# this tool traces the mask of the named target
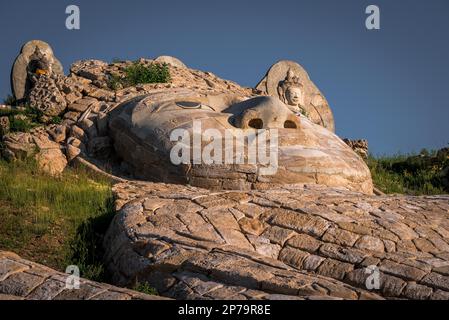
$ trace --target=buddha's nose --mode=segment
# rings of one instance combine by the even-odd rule
[[[283,102],[278,99],[273,97],[261,96],[262,97],[257,97],[232,106],[229,111],[235,114],[234,118],[235,120],[234,125],[240,128],[245,129],[253,128],[254,129],[279,129],[283,128],[292,129],[300,129],[300,122],[299,117],[292,112]]]

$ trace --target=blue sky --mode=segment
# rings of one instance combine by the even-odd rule
[[[1,37],[0,70],[0,98],[10,93],[9,77],[11,66],[23,43],[32,39],[39,39],[49,42],[67,71],[75,60],[92,58],[110,61],[114,58],[135,59],[139,57],[151,58],[164,54],[176,56],[192,68],[210,71],[223,78],[232,80],[246,86],[255,86],[272,64],[281,59],[295,60],[305,67],[312,79],[328,99],[335,116],[337,134],[342,137],[368,139],[371,151],[377,154],[418,151],[422,148],[441,148],[449,144],[449,0],[414,1],[384,0],[356,0],[334,1],[330,0],[214,1],[191,0],[143,1],[134,0],[122,1],[18,1],[0,2],[0,33]],[[365,27],[365,8],[370,4],[379,5],[381,12],[381,31],[368,31]],[[70,31],[65,28],[65,7],[71,4],[79,5],[81,12],[81,30]]]

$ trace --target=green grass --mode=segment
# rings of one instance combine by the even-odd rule
[[[7,116],[9,120],[10,124],[10,132],[28,132],[32,129],[36,127],[40,126],[45,123],[41,121],[43,113],[38,110],[32,108],[27,106],[22,110],[15,109],[9,110],[0,110],[0,116]],[[62,120],[58,115],[52,118],[44,124],[61,124]],[[23,119],[17,117],[19,115],[27,117]]]
[[[92,175],[83,168],[69,169],[59,178],[51,177],[39,172],[34,162],[30,161],[9,163],[0,160],[0,250],[9,250],[33,261],[47,265],[64,272],[67,265],[77,265],[80,269],[82,276],[96,281],[106,281],[107,275],[102,264],[102,238],[114,213],[110,182],[101,177]]]
[[[132,289],[139,292],[150,295],[158,295],[158,294],[157,290],[149,285],[148,283],[144,282],[143,283],[137,282],[133,288]]]
[[[420,195],[432,195],[449,193],[449,187],[447,184],[447,177],[443,176],[444,169],[449,167],[449,160],[446,154],[437,155],[437,152],[429,152],[425,151],[418,155],[411,154],[407,155],[384,156],[376,158],[372,156],[369,157],[367,162],[372,174],[374,185],[387,194],[397,193],[401,194]]]
[[[123,76],[115,74],[111,75],[109,81],[108,85],[111,89],[116,90],[121,87],[125,88],[127,87],[134,86],[139,84],[156,83],[168,83],[171,79],[169,69],[167,64],[163,64],[153,63],[148,66],[135,61],[132,65],[125,68]]]

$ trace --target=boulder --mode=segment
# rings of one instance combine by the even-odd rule
[[[75,145],[68,144],[66,148],[66,152],[67,160],[70,162],[76,158],[81,152],[80,148],[73,146]]]
[[[3,137],[3,146],[4,144],[3,156],[9,160],[25,159],[33,155],[36,151],[36,146],[34,142],[33,136],[29,133],[16,132],[14,133],[9,133]]]
[[[74,125],[71,127],[71,131],[70,136],[75,138],[81,141],[84,141],[86,137],[84,130],[77,126],[78,125]]]
[[[60,145],[52,140],[44,128],[37,128],[28,133],[24,133],[20,132],[7,134],[3,139],[3,143],[4,147],[3,152],[3,156],[10,161],[20,159],[22,160],[34,156],[40,169],[45,172],[51,175],[57,175],[61,174],[67,164],[67,160],[60,148]]]
[[[41,112],[46,116],[52,117],[60,115],[67,107],[67,103],[64,94],[59,89],[56,83],[57,81],[57,77],[49,75],[40,75],[30,93],[29,98],[30,106],[35,109]]]
[[[76,62],[72,64],[70,71],[74,74],[80,77],[87,79],[91,81],[101,80],[105,80],[106,78],[104,74],[104,69],[109,65],[105,62],[100,60],[81,60]]]
[[[368,157],[369,150],[368,149],[368,141],[364,139],[358,140],[343,139],[344,142],[349,146],[360,156],[364,159],[366,160]]]
[[[159,56],[153,61],[160,63],[164,63],[169,64],[176,67],[181,68],[187,68],[187,67],[182,61],[175,57],[169,56]]]
[[[62,152],[59,147],[58,148],[44,149],[41,150],[37,153],[36,158],[39,168],[43,171],[53,176],[58,176],[63,172],[67,165],[67,159]]]
[[[58,143],[65,141],[67,132],[67,127],[64,125],[52,125],[47,128],[47,131],[53,140],[54,141]]]
[[[88,108],[92,106],[95,107],[99,105],[99,101],[93,98],[87,97],[78,100],[74,103],[69,105],[68,108],[68,110],[80,113],[85,112]]]

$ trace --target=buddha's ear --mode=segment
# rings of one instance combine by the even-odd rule
[[[280,84],[279,84],[277,89],[279,97],[284,103],[285,101],[285,92],[283,86]]]

